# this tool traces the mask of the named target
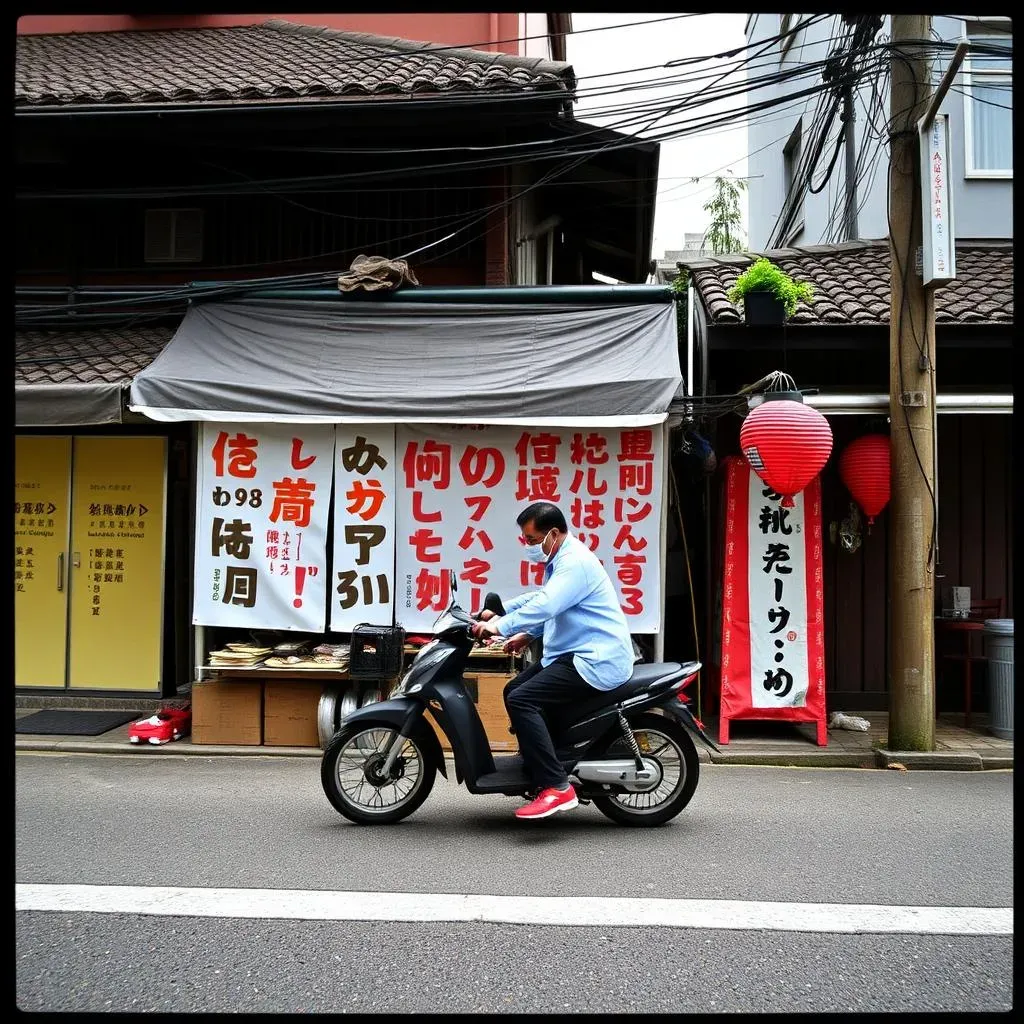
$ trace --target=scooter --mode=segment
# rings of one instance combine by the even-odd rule
[[[341,815],[358,824],[394,824],[414,813],[429,797],[438,771],[447,778],[446,762],[439,740],[425,717],[428,711],[450,742],[456,780],[472,793],[532,797],[538,792],[518,754],[493,757],[483,724],[462,677],[475,641],[470,631],[475,618],[456,604],[456,578],[451,572],[451,604],[434,622],[432,639],[421,648],[387,700],[367,705],[349,714],[326,747],[321,762],[321,782],[328,800]],[[600,692],[573,708],[570,717],[552,727],[555,746],[581,804],[592,804],[613,822],[628,826],[658,826],[677,816],[691,800],[699,779],[699,763],[692,735],[718,750],[688,707],[682,691],[696,678],[701,662],[637,664],[629,681],[610,691]],[[500,597],[488,593],[484,607],[503,615]]]

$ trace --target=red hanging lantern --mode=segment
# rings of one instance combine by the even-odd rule
[[[782,495],[782,507],[794,507],[793,496],[803,490],[823,468],[832,449],[833,437],[828,420],[819,412],[803,403],[803,396],[797,391],[778,391],[765,394],[764,401],[750,412],[743,422],[740,432],[741,450],[756,474],[777,493]]]
[[[875,517],[884,509],[890,498],[890,458],[891,446],[889,437],[882,434],[869,434],[856,439],[846,446],[840,457],[838,469],[843,483],[867,517],[868,525],[872,525]]]

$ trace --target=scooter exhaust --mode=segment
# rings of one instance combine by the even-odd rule
[[[580,761],[570,774],[577,777],[582,782],[613,786],[632,792],[647,792],[656,788],[662,782],[662,772],[658,762],[643,757],[643,768],[638,768],[632,757],[622,759],[605,759],[594,761]]]

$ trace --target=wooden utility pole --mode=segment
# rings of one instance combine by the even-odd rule
[[[918,262],[922,244],[921,174],[918,123],[928,109],[931,93],[928,50],[931,19],[928,15],[892,15],[890,166],[889,180],[891,277],[890,344],[891,494],[890,502],[889,699],[888,745],[891,750],[932,751],[935,735],[934,583],[936,527],[934,455],[935,343],[933,292],[924,288]]]

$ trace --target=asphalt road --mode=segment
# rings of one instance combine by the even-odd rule
[[[577,897],[880,905],[884,907],[1012,908],[1012,773],[862,771],[701,765],[701,782],[689,808],[669,825],[655,830],[624,830],[588,806],[539,824],[514,821],[515,799],[474,796],[440,778],[427,804],[399,826],[362,829],[337,816],[321,793],[318,759],[23,755],[16,755],[16,880],[17,884],[517,895],[547,897],[568,905]],[[986,1011],[1011,1009],[1013,934],[868,934],[690,927],[516,924],[474,921],[383,921],[174,916],[171,905],[164,915],[20,910],[16,915],[17,1005],[28,1011],[513,1012],[653,1012]]]

